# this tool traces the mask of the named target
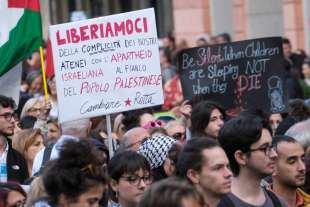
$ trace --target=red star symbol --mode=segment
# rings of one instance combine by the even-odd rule
[[[131,104],[131,100],[128,98],[129,99],[125,100],[125,106],[130,106]]]

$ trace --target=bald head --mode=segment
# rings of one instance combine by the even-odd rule
[[[144,139],[150,136],[149,132],[145,129],[141,127],[136,127],[131,129],[125,133],[122,140],[122,144],[127,148],[129,148],[132,150],[137,151]]]

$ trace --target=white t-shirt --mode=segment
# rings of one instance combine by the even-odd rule
[[[59,152],[61,148],[61,147],[64,143],[65,142],[69,140],[77,140],[79,139],[75,137],[70,135],[62,135],[57,141],[53,147],[51,153],[50,160],[57,159],[59,156]],[[39,152],[35,157],[33,164],[32,171],[32,175],[33,175],[39,171],[41,167],[43,159],[45,148],[39,151]]]

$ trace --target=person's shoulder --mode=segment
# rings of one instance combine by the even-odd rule
[[[233,201],[234,199],[234,195],[232,193],[228,193],[224,195],[221,198],[220,203],[219,201],[218,207],[232,207],[236,206]]]
[[[275,194],[272,190],[264,188],[264,189],[268,196],[271,200],[274,207],[288,207],[288,205],[283,198]]]
[[[288,205],[283,198],[278,196],[280,202],[282,206],[283,207],[288,207]]]
[[[25,162],[25,159],[23,155],[12,147],[13,146],[9,145],[8,155],[6,156],[11,156],[15,157],[16,161],[20,161]]]

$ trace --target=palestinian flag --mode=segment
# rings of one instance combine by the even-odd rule
[[[37,49],[42,45],[42,26],[41,21],[39,0],[0,0],[0,68],[0,78],[11,69],[20,62],[28,57]]]

